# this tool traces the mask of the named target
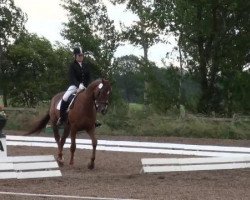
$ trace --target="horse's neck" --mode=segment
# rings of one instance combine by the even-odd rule
[[[84,92],[80,93],[78,99],[79,97],[79,103],[80,101],[82,105],[83,104],[86,105],[84,106],[91,109],[94,104],[94,94],[95,88],[103,81],[99,80],[95,80],[97,81],[92,82],[87,88]]]
[[[96,81],[94,82],[93,83],[89,85],[85,91],[86,92],[84,92],[80,94],[80,98],[84,99],[86,100],[81,103],[88,104],[94,104],[94,91],[97,86],[100,82],[101,81]]]
[[[82,104],[86,104],[84,105],[89,104],[93,104],[94,103],[93,99],[93,95],[90,93],[86,91],[88,90],[85,90],[85,92],[80,93],[78,99],[79,97],[79,99],[81,103]]]

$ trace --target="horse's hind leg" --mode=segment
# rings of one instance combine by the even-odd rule
[[[53,123],[52,126],[53,131],[55,140],[58,146],[59,149],[60,136],[58,126],[57,128],[56,124]]]
[[[63,165],[63,152],[62,154],[63,150],[63,147],[70,132],[69,124],[68,126],[67,124],[64,128],[64,131],[62,137],[60,139],[58,147],[58,156],[57,160],[60,165]]]
[[[89,164],[88,165],[88,169],[92,169],[90,170],[94,169],[95,163],[94,165],[95,157],[96,153],[97,141],[95,134],[94,129],[88,132],[88,133],[92,141],[92,147],[93,147],[91,159]]]

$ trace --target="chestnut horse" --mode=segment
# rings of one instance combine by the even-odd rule
[[[88,134],[92,141],[92,145],[93,149],[90,163],[88,165],[88,169],[94,169],[94,164],[96,151],[97,141],[95,134],[95,127],[96,117],[97,111],[105,115],[107,110],[108,105],[108,101],[111,90],[111,86],[108,80],[103,79],[99,79],[94,81],[83,91],[79,92],[75,98],[74,104],[69,110],[68,115],[68,119],[64,126],[64,131],[61,137],[60,136],[58,127],[56,124],[59,117],[59,110],[56,108],[59,101],[62,99],[63,93],[60,93],[54,96],[51,101],[50,108],[46,115],[41,119],[33,129],[25,135],[29,135],[37,132],[38,134],[43,129],[50,120],[54,135],[56,141],[58,146],[58,155],[57,160],[60,165],[64,164],[63,163],[63,147],[65,143],[66,139],[70,133],[71,139],[71,143],[70,150],[71,152],[70,165],[74,165],[74,154],[76,147],[76,135],[78,131],[85,130]]]

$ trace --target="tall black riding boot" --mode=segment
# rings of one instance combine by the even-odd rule
[[[66,111],[68,107],[69,103],[63,100],[61,101],[60,112],[60,117],[57,122],[57,126],[59,126],[63,125],[66,120],[67,116]]]

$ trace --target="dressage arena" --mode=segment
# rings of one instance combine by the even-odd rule
[[[75,165],[72,167],[68,165],[70,155],[69,148],[64,149],[65,166],[59,168],[63,176],[46,178],[22,179],[0,179],[0,199],[6,200],[15,199],[98,199],[112,200],[115,199],[142,199],[197,200],[213,200],[217,199],[224,200],[246,200],[250,199],[250,168],[240,169],[205,170],[199,171],[186,171],[151,173],[141,173],[142,167],[142,163],[141,159],[146,158],[204,158],[204,156],[192,155],[188,153],[181,154],[180,150],[178,154],[169,154],[171,151],[159,154],[158,151],[160,147],[151,150],[150,144],[145,151],[129,152],[125,150],[117,151],[109,149],[102,144],[103,141],[119,141],[146,142],[180,144],[211,145],[233,147],[247,147],[246,150],[250,147],[250,141],[206,139],[162,138],[146,137],[114,137],[97,135],[100,149],[97,148],[97,152],[95,170],[87,170],[87,166],[92,150],[77,148],[75,154]],[[7,150],[8,156],[57,155],[57,148],[52,147],[42,147],[33,143],[32,146],[22,141],[23,144],[8,141],[9,135],[21,135],[22,133],[7,132]],[[83,139],[88,139],[87,134],[81,134],[77,137]],[[38,137],[52,137],[52,135],[42,134]],[[228,157],[222,162],[226,162],[231,157],[228,153]],[[193,151],[193,154],[199,154],[200,151]],[[129,147],[130,143],[123,142]],[[212,150],[209,150],[210,153],[216,153]],[[246,163],[242,166],[248,166]],[[240,152],[244,154],[248,152]],[[208,154],[206,158],[210,158]]]

